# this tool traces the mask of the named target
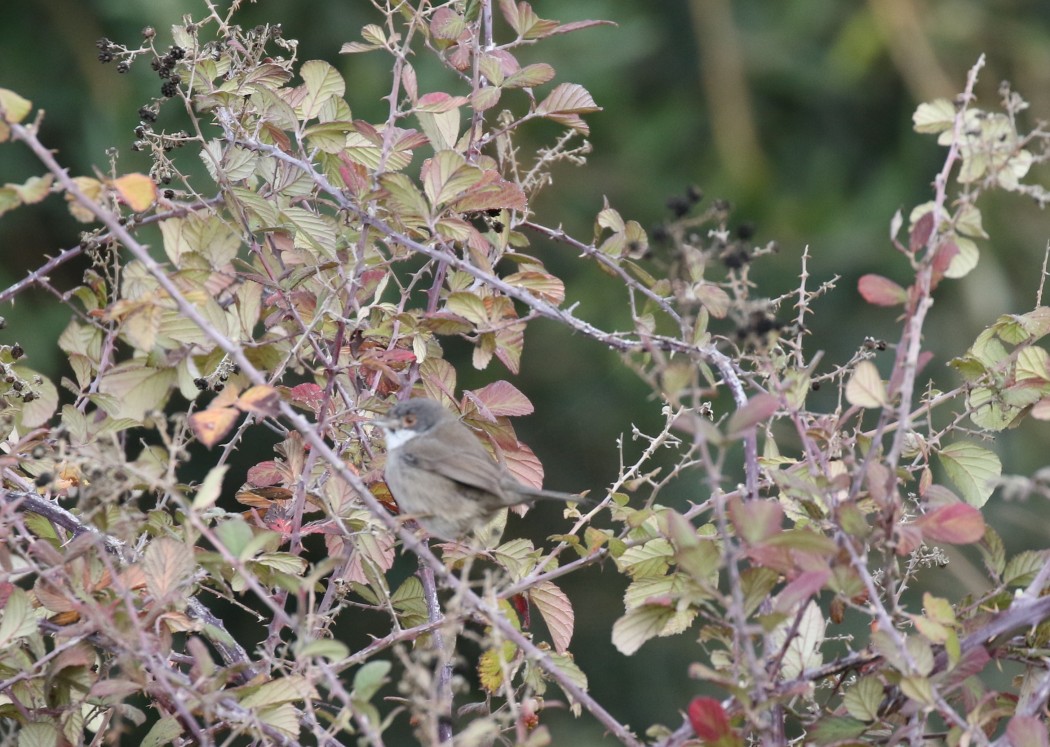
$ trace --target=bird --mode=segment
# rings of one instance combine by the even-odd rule
[[[412,517],[430,536],[457,543],[488,522],[503,508],[545,499],[567,502],[583,502],[582,496],[530,488],[516,481],[504,467],[497,463],[470,429],[440,403],[430,398],[415,398],[398,403],[376,421],[384,433],[387,450],[385,480],[402,513]]]

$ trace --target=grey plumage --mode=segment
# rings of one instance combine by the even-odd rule
[[[519,483],[491,457],[470,429],[439,403],[431,399],[417,398],[396,404],[378,423],[385,431],[388,449],[385,479],[402,512],[411,516],[431,535],[448,540],[459,540],[488,521],[502,508],[541,499],[565,501],[581,501],[579,496],[532,489]]]

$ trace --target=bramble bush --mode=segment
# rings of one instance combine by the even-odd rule
[[[101,39],[98,59],[121,69],[150,65],[160,78],[159,97],[143,105],[131,150],[149,154],[148,174],[123,170],[119,148],[95,175],[71,176],[39,135],[43,114],[19,93],[0,89],[0,143],[34,153],[41,175],[0,188],[0,214],[61,195],[86,229],[76,243],[0,294],[6,303],[32,287],[46,288],[70,315],[58,344],[70,365],[58,383],[32,370],[17,344],[0,347],[3,501],[0,505],[0,728],[6,741],[37,745],[116,743],[134,732],[147,744],[383,744],[391,729],[412,729],[421,744],[561,744],[544,711],[560,703],[625,745],[862,744],[1047,745],[1047,550],[1010,553],[980,510],[1002,484],[1015,494],[1046,493],[1046,475],[1005,479],[991,437],[1027,418],[1050,419],[1050,308],[1003,314],[952,360],[953,388],[934,388],[923,330],[940,287],[966,275],[980,259],[982,193],[998,189],[1047,203],[1047,192],[1024,178],[1046,156],[1047,130],[1022,126],[1024,99],[1004,85],[996,109],[976,107],[977,62],[959,98],[920,105],[913,122],[948,149],[930,201],[892,219],[887,258],[909,282],[867,274],[856,289],[867,302],[898,315],[899,337],[869,341],[847,361],[825,361],[805,332],[815,298],[837,291],[834,280],[812,285],[807,251],[793,293],[766,298],[748,272],[776,247],[729,228],[729,206],[692,190],[671,201],[672,220],[649,232],[606,203],[587,237],[572,236],[530,208],[540,191],[557,192],[559,170],[586,166],[588,117],[601,110],[588,92],[543,62],[521,64],[521,51],[603,22],[558,23],[513,0],[463,2],[375,4],[377,18],[340,52],[389,59],[388,113],[377,122],[353,116],[353,84],[326,60],[306,59],[276,23],[245,30],[213,7],[165,32],[146,29],[138,47]],[[522,483],[540,486],[543,465],[515,435],[512,419],[532,412],[529,397],[504,377],[517,374],[531,321],[547,319],[613,350],[646,384],[665,424],[654,433],[633,432],[642,454],[565,513],[561,532],[539,544],[507,536],[481,543],[428,545],[401,517],[382,480],[384,445],[373,420],[399,398],[427,394],[457,411]],[[680,724],[629,724],[593,696],[571,650],[577,612],[560,579],[598,564],[627,582],[622,616],[605,622],[615,648],[644,665],[647,641],[662,635],[696,640],[689,673],[722,696],[682,693]],[[632,325],[614,330],[581,319],[566,285],[534,255],[533,242],[560,245],[602,269],[630,310]],[[945,545],[976,545],[988,586],[909,604],[904,594],[946,563]],[[462,392],[442,342],[463,339],[492,383]],[[331,634],[338,621],[366,617],[388,631],[355,649]],[[245,475],[230,469],[231,455],[261,430],[277,442]],[[82,254],[92,261],[79,286],[55,287],[54,269]],[[520,135],[541,119],[562,129],[545,147],[528,149]],[[664,505],[660,493],[682,482],[693,487],[688,505]],[[419,561],[416,575],[391,573],[399,555]],[[193,441],[208,447],[207,468],[188,462]],[[1012,682],[992,676],[1001,661],[1021,665]]]

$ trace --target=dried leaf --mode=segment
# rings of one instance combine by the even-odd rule
[[[239,411],[232,407],[221,407],[219,408],[212,408],[192,414],[189,419],[190,426],[198,440],[209,448],[221,441],[230,431],[236,423],[239,417]]]

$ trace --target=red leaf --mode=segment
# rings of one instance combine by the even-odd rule
[[[775,610],[787,613],[793,612],[821,590],[831,575],[830,567],[822,570],[804,572],[786,586],[777,596]]]
[[[934,218],[932,210],[923,215],[915,224],[911,232],[909,242],[909,249],[913,254],[926,245],[932,233],[934,225]]]
[[[286,471],[277,465],[279,464],[273,460],[268,460],[257,464],[248,469],[247,480],[251,485],[258,487],[264,487],[278,484],[287,477]]]
[[[1033,716],[1015,716],[1011,719],[1006,731],[1006,737],[1009,744],[1013,747],[1047,747],[1049,743],[1046,726],[1037,718]]]
[[[491,420],[501,416],[519,416],[531,414],[535,409],[526,396],[510,383],[506,381],[496,381],[480,389],[466,392],[466,397],[476,405],[480,413]]]
[[[868,302],[874,305],[885,306],[894,306],[902,304],[907,300],[907,292],[903,287],[891,280],[880,275],[872,274],[866,274],[858,280],[858,289],[863,298]]]
[[[731,730],[728,718],[720,702],[714,698],[706,697],[695,697],[688,707],[688,717],[696,735],[704,742],[714,742],[729,734]]]
[[[727,428],[727,438],[735,438],[743,436],[746,431],[767,420],[774,414],[779,407],[779,400],[775,395],[768,393],[761,393],[752,398],[735,412],[730,418]]]
[[[916,523],[920,528],[925,539],[952,544],[968,544],[980,541],[985,533],[985,523],[982,515],[978,509],[968,504],[960,502],[941,507],[921,517]]]
[[[520,593],[510,597],[510,603],[518,613],[521,620],[521,627],[527,630],[531,625],[531,618],[529,600],[528,596]]]
[[[934,255],[932,264],[933,274],[931,280],[933,288],[937,285],[951,264],[955,256],[959,254],[959,247],[952,241],[948,241],[939,245]]]

